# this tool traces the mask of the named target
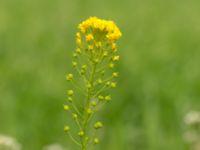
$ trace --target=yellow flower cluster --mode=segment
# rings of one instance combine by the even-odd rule
[[[82,33],[87,33],[89,30],[93,30],[100,31],[106,34],[106,38],[111,41],[114,41],[120,38],[122,34],[117,26],[113,21],[107,20],[103,20],[96,17],[90,17],[90,18],[84,21],[80,24],[79,23],[79,28]],[[91,34],[90,36],[87,37],[87,40],[91,40],[92,38]]]

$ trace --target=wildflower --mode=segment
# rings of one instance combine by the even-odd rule
[[[67,91],[68,103],[71,103],[72,108],[71,109],[68,105],[64,105],[64,110],[68,111],[72,109],[75,112],[71,114],[73,119],[80,129],[77,133],[80,138],[76,140],[71,134],[69,135],[76,144],[81,146],[83,149],[87,149],[90,142],[97,144],[99,143],[99,139],[95,136],[89,138],[90,134],[93,130],[90,131],[91,123],[92,116],[96,113],[99,107],[103,106],[104,103],[109,102],[112,98],[108,95],[103,97],[103,93],[107,93],[108,88],[115,88],[117,83],[111,80],[119,75],[117,72],[111,72],[115,65],[115,62],[119,61],[119,56],[114,53],[117,51],[116,39],[117,40],[122,36],[121,32],[117,26],[113,21],[100,19],[96,17],[90,17],[90,18],[80,23],[78,27],[79,30],[76,34],[76,39],[77,47],[73,55],[73,59],[72,65],[77,74],[80,76],[80,80],[72,76],[76,74],[68,74],[65,78],[69,81],[75,80],[80,81],[76,84],[71,83],[74,88],[80,91],[80,97],[83,102],[79,103],[73,100],[73,96],[79,96],[79,93],[74,94],[74,91],[71,89]],[[102,128],[103,126],[102,122],[97,121],[93,126],[95,130]],[[69,127],[63,129],[67,132],[69,131]]]
[[[92,34],[88,34],[87,36],[86,34],[86,41],[90,41],[94,39],[94,38]]]
[[[121,33],[119,29],[113,21],[105,20],[100,19],[96,17],[90,17],[90,18],[85,21],[83,21],[80,25],[79,23],[79,28],[82,33],[84,33],[90,29],[93,29],[98,31],[98,30],[105,33],[106,34],[106,38],[111,41],[114,41],[120,38],[122,34]]]
[[[118,56],[113,56],[112,59],[112,61],[118,61],[120,57],[117,55]]]

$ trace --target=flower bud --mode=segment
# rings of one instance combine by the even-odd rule
[[[72,75],[71,73],[67,75],[66,78],[67,81],[72,81],[73,79],[73,73]]]
[[[116,83],[115,82],[111,82],[110,87],[112,88],[116,88]]]
[[[77,58],[77,54],[75,52],[73,55],[74,58]]]
[[[67,92],[68,96],[73,96],[74,94],[73,90],[68,90]]]
[[[99,139],[98,138],[94,138],[94,142],[93,140],[94,144],[99,144]]]
[[[111,98],[108,94],[108,96],[105,96],[105,99],[108,103],[111,99]]]
[[[114,63],[110,63],[109,66],[109,68],[114,68]]]
[[[108,52],[106,51],[104,51],[103,55],[104,57],[108,56]]]
[[[102,79],[99,79],[97,80],[98,84],[102,84],[103,80],[102,82]]]
[[[69,126],[65,126],[64,129],[65,132],[67,132],[71,129],[70,128]]]
[[[101,95],[99,95],[98,98],[99,101],[103,101],[104,99],[105,98]]]
[[[106,84],[106,86],[110,86],[111,82],[110,84],[110,81],[107,81]]]
[[[68,101],[71,102],[73,101],[72,97],[68,97]]]
[[[91,104],[94,108],[96,105],[97,105],[95,101],[92,101]]]
[[[99,129],[103,127],[103,126],[102,122],[99,121],[95,123],[94,127],[95,129]]]
[[[118,72],[113,72],[112,75],[114,77],[118,77],[119,73],[118,75]]]
[[[76,51],[77,54],[81,54],[81,52],[80,48],[77,48]]]
[[[84,70],[88,69],[87,68],[87,65],[82,65],[81,69]]]
[[[81,130],[78,134],[81,138],[82,137],[84,136],[84,131]]]
[[[64,110],[67,111],[71,108],[67,105],[64,105]]]
[[[87,110],[87,114],[90,115],[93,113],[91,109],[89,107]]]
[[[72,62],[72,66],[75,67],[77,66],[77,62]]]
[[[78,115],[74,113],[73,112],[72,117],[75,119],[79,118],[78,117]]]

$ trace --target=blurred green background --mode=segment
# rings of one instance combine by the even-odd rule
[[[66,72],[70,70],[71,60],[71,52],[75,47],[75,34],[78,24],[90,16],[97,16],[104,19],[111,19],[115,21],[123,32],[123,36],[119,41],[119,51],[121,58],[118,68],[120,75],[119,86],[113,94],[113,101],[105,108],[101,115],[105,122],[104,137],[99,149],[104,150],[187,150],[182,137],[183,133],[183,117],[188,110],[199,110],[200,106],[200,11],[200,0],[194,0],[115,0],[0,0],[0,133],[10,135],[17,138],[22,145],[24,150],[41,150],[44,145],[55,142],[63,145],[70,150],[76,150],[72,147],[72,143],[69,139],[63,132],[63,126],[66,121],[66,114],[63,112],[62,105],[64,103],[67,86],[65,79]]]

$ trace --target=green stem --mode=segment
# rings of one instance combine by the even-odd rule
[[[94,78],[96,70],[96,65],[94,62],[93,67],[91,75],[89,82],[89,83],[91,86],[91,88],[88,88],[87,96],[85,106],[83,118],[83,126],[84,136],[83,136],[81,141],[82,149],[83,150],[87,150],[88,141],[89,140],[85,138],[87,138],[87,133],[88,121],[89,117],[87,113],[88,108],[89,110],[90,100],[92,96],[92,94],[94,83]]]

